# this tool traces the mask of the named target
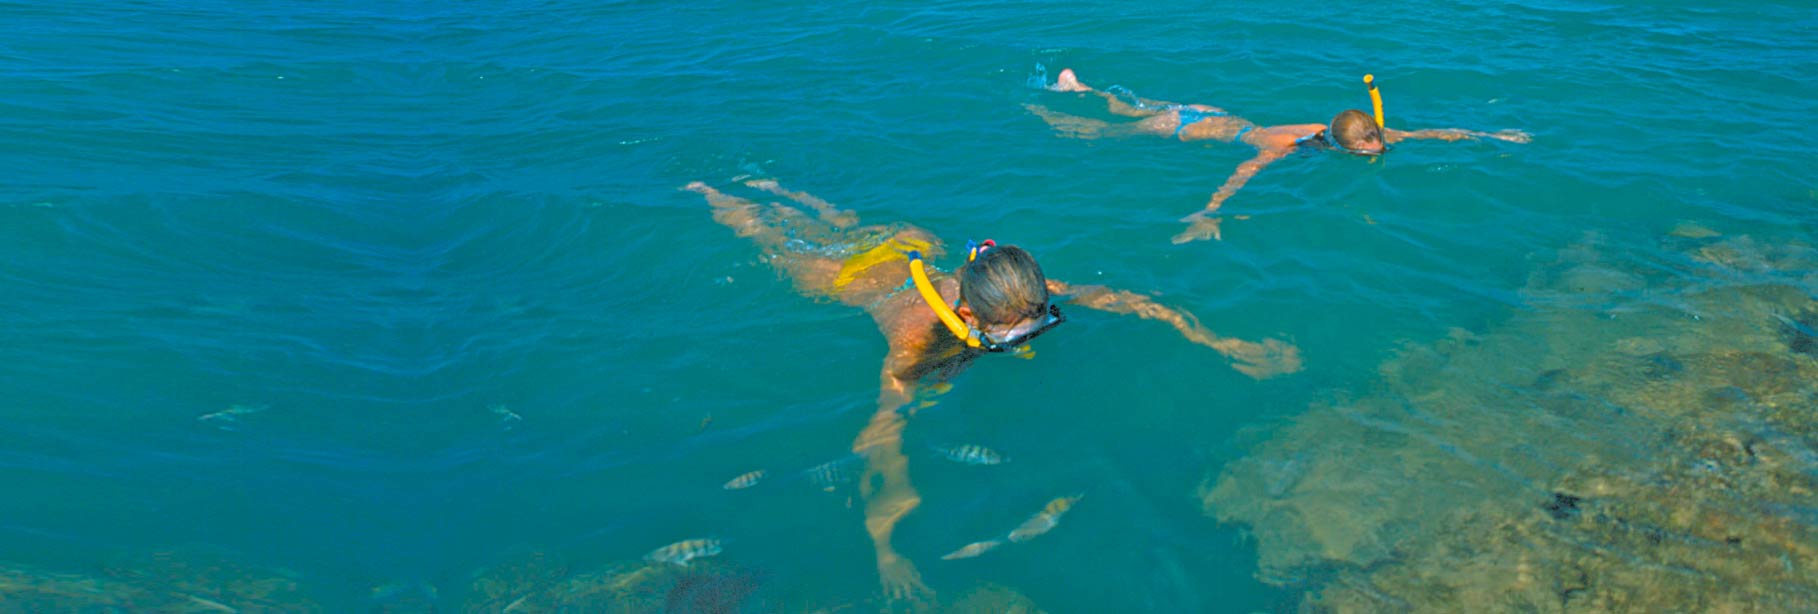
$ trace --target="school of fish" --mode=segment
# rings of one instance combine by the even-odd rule
[[[1040,510],[1004,536],[970,543],[942,556],[943,561],[974,558],[996,549],[1007,543],[1021,543],[1042,535],[1057,527],[1061,518],[1083,497],[1083,493],[1052,499]],[[853,455],[822,463],[801,471],[800,475],[815,487],[827,492],[834,492],[840,487],[853,481],[861,456]],[[711,539],[692,539],[671,544],[650,552],[645,558],[649,562],[687,566],[690,560],[720,554],[721,542]],[[992,449],[977,444],[956,444],[932,447],[941,457],[956,463],[985,466],[1007,463],[1008,457]],[[741,474],[723,483],[722,489],[739,490],[752,487],[768,476],[768,471],[760,469]]]

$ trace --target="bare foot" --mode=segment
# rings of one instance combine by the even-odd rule
[[[1179,244],[1205,239],[1222,240],[1220,226],[1223,217],[1206,217],[1199,214],[1195,214],[1182,219],[1190,223],[1189,227],[1172,238],[1172,243]]]
[[[1062,70],[1057,77],[1057,82],[1049,88],[1054,91],[1071,92],[1082,92],[1091,91],[1091,89],[1080,82],[1072,69],[1068,68]]]
[[[879,560],[879,569],[880,577],[886,597],[892,600],[912,600],[917,601],[933,595],[933,591],[924,584],[917,569],[908,559],[893,555]]]

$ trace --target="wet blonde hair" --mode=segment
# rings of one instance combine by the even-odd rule
[[[1349,150],[1358,150],[1363,142],[1372,136],[1376,137],[1380,143],[1386,144],[1379,127],[1370,114],[1355,108],[1339,113],[1332,121],[1328,129],[1328,135],[1334,144]]]

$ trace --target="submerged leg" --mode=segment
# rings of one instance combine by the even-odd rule
[[[832,235],[838,232],[825,223],[807,218],[802,212],[791,207],[773,203],[767,208],[747,199],[727,194],[702,182],[696,181],[686,185],[682,189],[702,194],[713,209],[713,217],[716,222],[733,229],[738,236],[750,239],[761,247],[772,265],[789,276],[800,290],[810,294],[829,294],[842,263],[837,259],[784,249],[788,243],[802,234]]]
[[[1113,86],[1107,90],[1095,92],[1107,100],[1108,110],[1114,114],[1132,117],[1147,117],[1172,111],[1180,106],[1175,104],[1157,100],[1144,99],[1137,96],[1131,90],[1118,86]]]
[[[922,581],[914,564],[895,550],[891,542],[895,526],[919,505],[921,500],[909,479],[907,459],[902,452],[902,431],[907,420],[900,410],[914,397],[911,385],[896,379],[887,370],[883,375],[878,407],[869,424],[854,441],[853,451],[866,458],[866,468],[860,483],[860,493],[865,502],[866,529],[874,542],[880,579],[886,594],[893,599],[915,599],[932,592]]]
[[[1115,85],[1103,90],[1097,90],[1080,82],[1072,69],[1063,69],[1058,76],[1056,84],[1050,87],[1051,90],[1068,92],[1092,93],[1102,97],[1107,101],[1109,112],[1118,115],[1132,117],[1146,117],[1173,110],[1181,105],[1164,101],[1140,98],[1127,88]]]
[[[855,213],[849,210],[843,210],[809,193],[784,189],[773,179],[746,181],[747,186],[770,193],[786,197],[809,207],[815,211],[820,221],[824,222],[836,229],[847,229],[856,224],[858,219]]]
[[[764,209],[755,202],[740,197],[729,195],[700,181],[696,181],[686,185],[682,189],[702,194],[713,209],[713,217],[716,222],[733,229],[738,236],[751,239],[768,251],[779,247],[786,239],[782,229],[764,219]]]
[[[1052,127],[1058,135],[1069,138],[1092,139],[1101,138],[1123,131],[1110,123],[1100,120],[1060,113],[1038,105],[1024,104],[1024,108],[1040,117]]]

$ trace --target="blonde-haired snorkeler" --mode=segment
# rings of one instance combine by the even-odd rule
[[[1240,142],[1256,148],[1258,153],[1240,166],[1213,195],[1204,209],[1182,219],[1190,227],[1173,237],[1174,244],[1221,237],[1220,222],[1213,214],[1255,174],[1274,162],[1302,148],[1334,149],[1358,155],[1380,156],[1389,144],[1410,139],[1435,139],[1448,141],[1489,138],[1519,143],[1529,143],[1531,135],[1515,129],[1489,133],[1458,129],[1428,129],[1407,131],[1382,127],[1370,113],[1354,109],[1341,112],[1328,124],[1299,124],[1260,126],[1217,107],[1199,104],[1180,104],[1142,98],[1120,85],[1098,90],[1081,83],[1071,68],[1062,70],[1051,90],[1094,94],[1105,98],[1112,114],[1143,118],[1135,122],[1118,124],[1056,112],[1037,105],[1024,105],[1064,136],[1087,139],[1138,134],[1154,135],[1181,141],[1214,140],[1224,142]]]
[[[1050,305],[1050,295],[1067,296],[1072,305],[1166,322],[1191,342],[1207,346],[1228,358],[1235,369],[1257,380],[1300,370],[1299,349],[1272,338],[1260,343],[1220,337],[1203,327],[1191,314],[1154,303],[1147,296],[1098,286],[1078,286],[1046,278],[1029,251],[988,241],[969,250],[968,262],[952,274],[929,270],[922,259],[937,259],[945,253],[940,241],[923,229],[905,224],[857,226],[857,217],[807,193],[788,191],[773,181],[749,181],[744,186],[794,201],[814,213],[781,203],[759,204],[695,181],[683,188],[704,195],[717,221],[759,245],[772,265],[786,274],[803,294],[861,308],[870,314],[888,341],[876,412],[853,444],[853,451],[865,459],[866,469],[860,483],[868,531],[875,545],[878,568],[886,593],[896,599],[929,593],[914,565],[891,546],[892,528],[921,502],[911,482],[900,436],[918,387],[941,384],[987,353],[1024,351],[1025,343],[1065,321],[1058,308]]]

